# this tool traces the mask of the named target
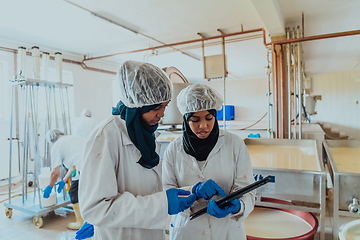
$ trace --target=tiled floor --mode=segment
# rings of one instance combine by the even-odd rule
[[[6,217],[3,202],[8,200],[8,185],[0,187],[0,210],[1,208],[0,217],[0,239],[3,240],[40,240],[70,240],[74,239],[76,231],[67,230],[67,223],[75,221],[75,216],[72,210],[65,208],[60,208],[43,216],[44,223],[42,228],[38,229],[33,223],[33,217],[19,210],[13,209],[11,218]],[[16,191],[12,191],[12,195],[18,194],[21,189],[19,184],[15,184],[11,187]],[[33,191],[30,187],[28,190]]]
[[[39,229],[34,226],[32,216],[29,215],[19,210],[13,210],[11,219],[5,216],[5,208],[3,203],[9,196],[5,193],[9,191],[7,185],[0,187],[0,209],[3,209],[0,212],[0,240],[70,240],[74,239],[76,231],[67,230],[67,223],[75,221],[75,216],[72,210],[65,208],[58,208],[55,212],[51,212],[44,216],[43,217],[44,222],[43,227]],[[326,239],[332,239],[332,235],[331,220],[329,211],[327,211],[326,223],[325,225]],[[355,220],[355,218],[341,218],[340,223],[341,224]],[[12,189],[17,189],[13,195],[19,192],[19,184],[13,185]],[[319,239],[319,231],[315,234],[315,239]],[[329,203],[328,206],[332,206]]]
[[[47,240],[67,240],[74,239],[75,231],[71,231],[67,229],[67,224],[70,222],[75,221],[74,213],[64,208],[60,208],[61,212],[66,214],[66,216],[60,216],[52,212],[43,217],[44,223],[43,227],[40,229],[38,229],[34,226],[32,217],[20,211],[14,210],[11,218],[6,218],[4,210],[0,215],[0,240],[15,240],[19,239],[24,240],[36,240],[40,239]]]

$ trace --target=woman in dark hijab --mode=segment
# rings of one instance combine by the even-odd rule
[[[155,136],[159,121],[164,115],[164,111],[172,96],[172,84],[164,72],[153,64],[130,61],[126,61],[121,67],[117,77],[120,84],[120,101],[113,109],[112,116],[106,119],[93,130],[87,141],[84,151],[79,192],[79,200],[84,220],[88,222],[78,232],[76,238],[81,239],[86,238],[94,234],[93,239],[108,239],[135,240],[150,239],[154,240],[165,239],[165,229],[168,215],[176,214],[188,208],[196,199],[194,193],[186,197],[181,195],[188,195],[192,192],[179,189],[169,189],[165,192],[161,192],[161,161],[159,161],[158,149]]]
[[[225,196],[254,182],[250,158],[245,144],[238,136],[220,129],[216,117],[216,110],[220,109],[223,102],[221,95],[207,85],[201,84],[196,84],[189,86],[181,91],[177,98],[177,105],[183,117],[183,135],[172,142],[165,151],[162,176],[164,189],[179,188],[191,191],[197,196],[196,202],[186,211],[173,216],[170,226],[170,239],[203,239],[206,234],[208,239],[245,240],[246,236],[243,222],[253,209],[255,202],[255,195],[254,191],[238,199],[233,200],[230,205],[220,209],[214,201],[221,196]],[[188,222],[188,216],[207,205],[208,213]]]

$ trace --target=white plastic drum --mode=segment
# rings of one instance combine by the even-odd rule
[[[342,225],[340,228],[339,235],[339,239],[342,240],[360,240],[360,219]]]
[[[57,198],[55,193],[53,192],[52,192],[49,197],[50,198],[43,198],[43,196],[41,196],[41,200],[43,208],[44,207],[49,207],[55,205],[57,202]]]

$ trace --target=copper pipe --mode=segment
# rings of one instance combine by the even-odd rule
[[[8,48],[2,47],[0,47],[0,50],[12,53],[16,53],[19,52],[15,49]]]
[[[297,46],[298,56],[298,66],[297,64],[298,70],[298,75],[299,73],[298,80],[299,85],[298,88],[298,99],[299,119],[299,139],[302,139],[302,74],[301,67],[302,63],[301,58],[301,52],[300,45],[298,42]],[[297,37],[300,38],[300,30],[298,25],[297,30]]]
[[[287,91],[287,102],[288,106],[287,111],[288,111],[287,116],[287,120],[288,126],[287,124],[288,139],[291,139],[291,44],[287,44],[286,46],[287,52]],[[290,39],[290,29],[287,29],[287,31],[286,35],[287,39]]]
[[[302,37],[306,36],[304,34],[304,12],[302,12]]]
[[[358,35],[360,34],[360,30],[356,30],[352,31],[342,32],[326,34],[322,35],[318,35],[306,37],[299,38],[286,40],[279,41],[275,42],[268,43],[265,45],[268,45],[272,44],[277,45],[291,43],[308,41],[324,39],[331,38],[341,37],[354,35]]]
[[[124,52],[106,55],[90,58],[85,59],[82,61],[86,61],[104,58],[115,56],[125,54],[135,53],[140,52],[153,50],[157,49],[170,47],[187,44],[215,39],[229,37],[243,34],[247,34],[256,32],[261,31],[263,32],[263,37],[265,45],[266,45],[265,38],[265,30],[262,28],[258,28],[260,29],[256,29],[245,31],[232,33],[224,35],[208,37],[207,38],[191,40],[169,44],[162,45],[154,47],[141,49]]]
[[[117,72],[115,72],[107,70],[95,68],[86,66],[87,65],[83,62],[80,63],[81,62],[79,62],[82,67],[83,69],[87,70],[96,71],[98,72],[110,74],[117,75]]]
[[[278,124],[278,86],[277,77],[278,79],[277,66],[277,56],[275,46],[274,44],[271,45],[272,49],[273,67],[273,81],[274,87],[273,91],[274,95],[273,94],[274,100],[274,113],[275,131],[275,138],[279,138],[279,136],[278,129],[279,131]]]
[[[254,35],[246,37],[242,37],[234,38],[226,40],[225,41],[226,44],[238,42],[250,40],[258,38],[262,38],[262,34],[260,35]],[[202,43],[200,46],[200,44],[198,45],[194,45],[178,48],[180,50],[188,50],[202,48]],[[208,47],[212,46],[221,45],[222,43],[222,41],[214,41],[204,44],[204,47]],[[171,50],[166,50],[158,52],[157,53],[158,55],[162,54],[166,54],[175,52],[175,50],[169,49]]]
[[[266,33],[264,28],[262,28],[263,38],[263,43],[266,48],[268,45],[271,45],[271,43],[266,43]]]
[[[62,59],[63,62],[72,64],[79,65],[84,69],[103,73],[116,75],[117,73],[112,71],[96,68],[86,66],[83,62],[75,61],[67,59]],[[16,56],[18,52],[17,49],[6,48],[4,47],[0,47],[0,50],[13,53],[15,54],[15,58],[16,60]],[[16,64],[14,68],[15,70],[15,77],[16,79],[17,72],[16,72],[17,67]],[[26,52],[27,57],[28,56],[32,56],[32,53],[30,52]],[[52,56],[50,56],[51,61],[56,59]],[[39,56],[42,57],[42,54]]]
[[[285,115],[285,103],[284,84],[284,77],[283,58],[283,50],[282,45],[280,45],[279,56],[280,74],[280,106],[281,116],[280,120],[281,132],[281,138],[285,139],[285,119],[284,121]]]

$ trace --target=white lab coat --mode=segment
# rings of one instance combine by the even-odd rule
[[[182,137],[179,137],[172,142],[165,151],[163,165],[163,173],[162,177],[164,189],[175,188],[180,188],[191,191],[193,186],[197,183],[212,179],[228,194],[248,185],[254,182],[253,174],[249,154],[245,144],[239,137],[226,131],[220,130],[219,138],[201,170],[196,159],[185,152],[183,146]],[[190,221],[184,227],[176,226],[186,214],[182,213],[173,216],[170,228],[170,235],[178,235],[177,239],[192,240],[209,239],[216,240],[245,240],[246,236],[243,222],[252,211],[255,203],[255,190],[240,198],[241,206],[241,210],[236,214],[231,214],[224,218],[219,219],[209,215],[205,214],[195,219]],[[190,214],[197,211],[202,208],[207,206],[207,201],[203,199],[199,199],[189,208]]]
[[[56,141],[52,147],[51,152],[51,163],[52,169],[60,165],[64,165],[68,169],[72,169],[75,165],[76,171],[77,169],[75,176],[72,177],[72,180],[79,180],[79,172],[81,168],[82,159],[82,155],[85,144],[85,140],[81,138],[76,136],[67,135],[61,137]]]
[[[151,169],[146,169],[137,163],[141,156],[140,152],[131,141],[128,135],[125,123],[119,116],[111,116],[98,125],[87,140],[84,152],[84,160],[80,179],[79,196],[80,209],[84,220],[95,226],[95,231],[93,239],[110,240],[120,239],[123,240],[145,240],[160,240],[165,239],[165,230],[168,214],[167,196],[165,192],[162,192],[161,173],[161,162],[155,167]]]
[[[86,140],[95,127],[96,127],[97,123],[95,119],[87,117],[81,117],[81,119],[76,131],[75,132],[74,136],[78,136]]]

